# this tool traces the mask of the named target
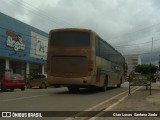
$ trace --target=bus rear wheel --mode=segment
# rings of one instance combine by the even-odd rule
[[[103,93],[104,92],[107,90],[108,84],[108,77],[105,77],[104,84],[100,89]]]
[[[120,83],[121,84],[117,84],[117,88],[120,88],[122,83],[122,78],[121,76]]]
[[[121,86],[121,84],[117,84],[117,88],[120,88]]]

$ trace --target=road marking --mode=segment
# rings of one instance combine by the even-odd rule
[[[127,95],[126,95],[120,99],[115,103],[110,106],[95,116],[87,120],[95,120],[99,117],[104,114],[104,111],[109,111],[110,110],[121,102],[129,96]],[[140,89],[140,88],[143,86],[139,87],[132,91],[132,93],[133,93]]]
[[[23,97],[11,99],[2,100],[0,100],[4,102],[9,101],[13,101],[17,100],[26,99],[38,97],[40,97],[45,96],[50,94],[42,94],[44,95],[39,95],[26,97]]]
[[[110,109],[111,109],[122,101],[127,97],[128,97],[128,90],[125,91],[117,95],[112,97],[113,98],[107,99],[107,100],[100,103],[92,107],[85,110],[83,111],[85,112],[81,112],[75,115],[76,116],[83,116],[84,113],[88,111],[96,111],[96,108],[105,107],[103,105],[110,102],[111,101],[117,98],[122,96],[123,94],[127,94],[121,98],[116,102],[114,103],[110,103],[112,104],[105,109],[101,111],[106,111]],[[87,118],[90,120],[95,120],[98,116],[102,114],[104,112],[101,112],[99,113],[95,116],[93,117],[88,118],[90,117]],[[64,120],[71,120],[78,119],[78,120],[82,118],[76,117],[69,117]],[[142,87],[134,87],[134,90],[132,90],[132,94],[133,93]],[[87,117],[83,117],[82,120],[86,118]]]
[[[100,106],[107,102],[111,101],[111,100],[116,98],[122,95],[123,94],[129,92],[127,91],[129,90],[125,91],[111,98],[106,100],[107,101],[104,101],[92,107],[85,110],[83,111],[90,111],[98,107],[99,106]]]

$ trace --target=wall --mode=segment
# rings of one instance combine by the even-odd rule
[[[46,63],[47,48],[48,40],[48,34],[31,26],[21,22],[15,19],[5,15],[2,13],[0,13],[0,53],[0,57],[5,58],[21,60],[32,62],[41,63],[41,64]]]
[[[130,56],[125,56],[125,58],[128,68],[128,74],[130,74],[130,72],[134,71],[135,66],[139,64],[141,64],[141,59],[140,55],[128,55]]]

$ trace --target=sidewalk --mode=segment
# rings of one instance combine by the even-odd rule
[[[121,102],[116,106],[111,109],[110,111],[143,111],[141,112],[148,111],[160,111],[160,85],[156,83],[152,83],[152,94],[150,97],[150,92],[148,88],[147,92],[145,86],[144,86],[140,89],[134,93],[133,93]],[[160,117],[100,117],[95,120],[142,120],[140,119],[145,120],[159,120],[160,118]]]

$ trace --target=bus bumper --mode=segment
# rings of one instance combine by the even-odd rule
[[[48,83],[52,86],[59,86],[57,85],[62,86],[74,85],[85,86],[89,86],[94,84],[93,80],[94,81],[95,81],[95,77],[94,76],[90,76],[78,78],[68,78],[58,77],[48,76]]]

